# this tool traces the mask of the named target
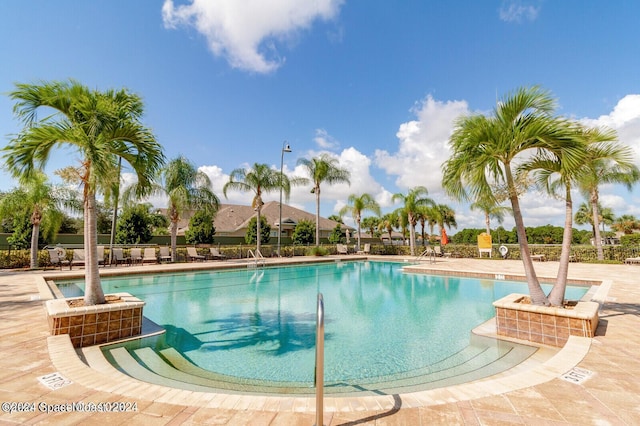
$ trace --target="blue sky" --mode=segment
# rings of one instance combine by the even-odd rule
[[[289,175],[302,175],[296,168],[297,159],[329,152],[352,172],[351,185],[322,186],[322,216],[339,211],[350,194],[371,193],[387,213],[395,208],[390,196],[420,184],[427,187],[432,198],[455,209],[459,228],[484,226],[481,215],[447,198],[441,190],[441,164],[448,156],[447,142],[456,116],[472,112],[490,112],[498,98],[519,87],[538,84],[551,91],[559,101],[558,113],[594,125],[608,125],[617,130],[621,141],[640,153],[640,2],[552,1],[493,1],[269,0],[154,1],[104,0],[85,1],[5,0],[0,2],[0,146],[4,146],[20,128],[6,94],[18,83],[73,78],[98,89],[126,87],[143,97],[146,107],[144,123],[152,128],[168,159],[183,155],[210,175],[222,202],[249,203],[249,194],[221,194],[231,170],[258,162],[279,168],[282,144],[287,140],[294,152],[285,155],[284,168]],[[522,198],[526,225],[563,224],[563,204],[533,191]],[[605,185],[602,189],[602,202],[616,213],[640,215],[640,192]],[[289,203],[313,212],[315,199],[306,186],[293,189]],[[74,163],[79,158],[71,151],[60,150],[51,158],[48,172]],[[0,191],[15,187],[15,181],[0,171]],[[158,208],[163,206],[163,199],[153,199]],[[264,198],[277,201],[277,192]],[[507,219],[504,226],[510,229],[514,221]]]

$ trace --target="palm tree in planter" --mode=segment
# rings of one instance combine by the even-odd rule
[[[30,269],[38,269],[38,244],[40,233],[49,239],[54,238],[64,219],[64,209],[80,211],[80,206],[76,192],[67,188],[60,186],[55,187],[48,183],[45,173],[38,172],[33,174],[29,180],[21,182],[19,188],[9,192],[0,201],[0,217],[12,217],[21,212],[29,215],[32,228],[30,255]]]
[[[583,157],[583,143],[576,135],[575,126],[554,117],[555,101],[547,91],[536,86],[529,88],[521,88],[510,94],[498,103],[491,116],[475,115],[461,117],[457,122],[453,133],[450,138],[451,156],[443,165],[443,189],[456,200],[496,200],[491,185],[505,185],[512,208],[522,259],[532,304],[548,305],[549,301],[541,287],[533,265],[527,240],[520,204],[515,169],[528,153],[534,154],[540,151],[557,152],[563,150],[562,159],[565,167],[575,167]]]
[[[9,93],[9,97],[15,101],[14,113],[24,124],[24,129],[3,148],[5,165],[12,175],[22,180],[29,179],[46,166],[53,148],[67,145],[76,150],[81,162],[75,169],[82,193],[84,216],[85,279],[85,306],[106,303],[98,270],[96,212],[96,194],[110,187],[118,178],[117,168],[118,158],[125,160],[137,176],[138,184],[136,188],[139,195],[147,194],[151,186],[151,182],[164,161],[162,150],[151,131],[140,123],[144,108],[141,98],[125,89],[100,91],[90,89],[74,80],[59,82],[42,82],[38,84],[17,84],[15,90]],[[47,111],[43,118],[37,117],[40,110]]]
[[[178,222],[187,210],[203,210],[211,214],[217,212],[220,203],[219,199],[213,191],[209,175],[199,170],[182,155],[169,161],[160,172],[160,183],[153,186],[153,193],[166,195],[168,199],[167,215],[170,222],[170,237],[172,262],[177,258],[177,236]]]
[[[256,250],[259,255],[261,246],[261,209],[264,204],[262,196],[266,193],[278,191],[282,189],[288,201],[290,193],[290,187],[292,183],[296,184],[300,182],[299,178],[290,179],[284,174],[271,168],[266,164],[261,164],[255,163],[251,169],[240,168],[234,169],[231,173],[228,181],[223,188],[223,192],[226,198],[229,191],[253,192],[254,196],[251,205],[257,213],[257,239]]]
[[[379,216],[381,215],[380,207],[373,197],[369,194],[365,193],[359,196],[355,194],[351,194],[348,198],[348,205],[344,206],[340,211],[340,215],[351,213],[357,225],[357,250],[360,250],[362,213],[367,210],[372,212]]]
[[[422,186],[418,186],[409,190],[408,194],[397,193],[392,196],[392,201],[401,200],[404,206],[400,208],[403,214],[406,218],[409,226],[410,238],[410,253],[412,257],[416,255],[415,247],[416,243],[415,228],[418,222],[418,214],[421,208],[424,207],[435,206],[434,202],[431,198],[427,197],[428,191],[426,187]]]
[[[325,153],[310,160],[304,158],[298,159],[298,164],[303,166],[314,186],[311,191],[316,196],[316,247],[320,244],[319,230],[320,212],[320,194],[321,192],[320,185],[325,182],[329,184],[334,184],[343,183],[350,184],[350,172],[346,169],[339,167],[338,160]]]

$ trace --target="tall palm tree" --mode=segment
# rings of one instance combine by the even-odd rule
[[[421,206],[434,206],[435,204],[431,198],[425,196],[429,194],[427,188],[423,186],[418,186],[409,190],[408,194],[397,193],[392,196],[392,201],[400,201],[404,204],[401,208],[408,221],[410,236],[410,252],[412,256],[416,256],[415,249],[415,228],[418,222],[417,214]]]
[[[154,193],[166,195],[168,199],[168,210],[167,215],[170,221],[171,249],[172,262],[176,260],[177,253],[177,233],[178,223],[185,211],[190,210],[204,210],[214,215],[219,207],[220,201],[211,188],[211,181],[207,174],[199,170],[183,156],[170,160],[161,171],[161,183],[154,186]]]
[[[555,101],[548,92],[536,86],[528,88],[521,88],[506,96],[494,109],[492,116],[477,115],[465,116],[457,120],[454,131],[449,141],[452,153],[450,157],[443,165],[443,187],[450,196],[457,200],[474,200],[482,199],[495,200],[491,185],[500,184],[506,185],[513,213],[524,268],[530,295],[534,304],[548,304],[549,302],[539,283],[530,254],[513,168],[517,166],[517,161],[523,159],[522,154],[528,151],[534,152],[538,150],[555,150],[560,144],[581,151],[576,146],[581,144],[575,141],[575,133],[566,122],[553,117]],[[576,165],[580,160],[567,152],[563,160]]]
[[[348,198],[348,204],[343,207],[340,211],[341,216],[350,212],[356,222],[358,231],[357,238],[357,250],[360,250],[361,244],[360,245],[361,237],[361,227],[362,213],[365,211],[370,211],[379,216],[381,213],[379,204],[375,200],[370,194],[366,193],[359,196],[355,194],[351,194]]]
[[[270,168],[267,164],[261,164],[255,163],[251,169],[238,168],[233,170],[230,175],[229,180],[223,187],[223,192],[226,198],[229,190],[235,190],[245,192],[253,192],[252,206],[257,212],[257,244],[256,249],[258,255],[260,253],[261,245],[261,210],[264,203],[262,198],[263,194],[271,192],[278,191],[282,188],[287,200],[289,199],[291,182],[287,176],[280,172]]]
[[[589,202],[582,202],[574,215],[574,222],[579,225],[589,224],[592,229],[592,233],[595,240],[595,233],[592,208]],[[598,220],[601,225],[602,223],[602,230],[604,231],[605,224],[610,226],[614,223],[615,217],[612,209],[608,207],[604,207],[598,202]]]
[[[640,230],[640,221],[633,215],[626,214],[616,218],[614,222],[611,226],[615,231],[622,232],[628,235],[633,233],[636,230]]]
[[[297,163],[303,166],[314,186],[311,191],[316,196],[316,246],[319,246],[320,242],[319,224],[320,218],[320,196],[321,190],[320,185],[325,182],[331,184],[346,183],[350,185],[350,172],[346,169],[339,167],[337,160],[326,153],[311,159],[300,158]]]
[[[24,125],[23,130],[3,149],[6,168],[16,177],[28,179],[38,170],[44,168],[54,147],[67,144],[79,152],[81,164],[76,169],[83,193],[85,265],[85,304],[92,305],[105,302],[98,271],[96,213],[96,194],[112,184],[116,178],[118,157],[123,159],[131,166],[138,179],[137,191],[141,195],[149,190],[151,182],[164,161],[164,156],[151,131],[140,123],[144,110],[141,98],[125,89],[100,91],[90,89],[74,80],[59,82],[44,82],[37,84],[17,84],[15,90],[9,93],[9,97],[15,101],[14,112]],[[43,114],[45,118],[38,118],[40,109],[53,110],[53,114]]]
[[[604,260],[604,255],[599,226],[600,215],[598,210],[599,194],[599,185],[609,183],[622,184],[631,191],[633,185],[640,180],[640,172],[634,163],[634,154],[630,147],[617,144],[617,136],[615,130],[600,128],[590,128],[582,131],[581,135],[587,145],[587,156],[578,179],[578,187],[585,197],[589,199],[592,211],[594,237],[598,260]]]
[[[30,266],[33,270],[38,267],[38,241],[41,233],[48,238],[54,238],[64,218],[63,209],[80,210],[79,202],[76,197],[77,193],[62,187],[54,187],[48,183],[46,175],[41,172],[37,172],[28,180],[22,182],[18,188],[9,192],[0,201],[0,216],[7,217],[12,217],[21,212],[29,215],[32,227],[30,255]]]
[[[438,226],[440,227],[441,235],[444,230],[445,226],[450,229],[453,227],[457,227],[457,223],[455,217],[455,212],[450,206],[443,204],[437,204],[434,208],[437,213],[436,217]]]

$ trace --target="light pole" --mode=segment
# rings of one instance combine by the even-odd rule
[[[280,179],[279,177],[280,183],[280,187],[279,212],[278,233],[278,237],[277,250],[278,257],[281,257],[281,253],[280,251],[281,245],[282,223],[282,186],[283,166],[284,152],[290,153],[291,151],[290,145],[284,141],[283,146],[281,152],[281,160]]]

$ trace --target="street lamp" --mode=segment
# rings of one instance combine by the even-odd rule
[[[282,186],[283,166],[284,152],[290,153],[291,151],[290,145],[284,141],[283,146],[281,152],[281,161],[280,178],[279,176],[280,184],[279,216],[278,229],[278,236],[277,251],[278,257],[281,257],[280,249],[281,245],[282,223]]]

